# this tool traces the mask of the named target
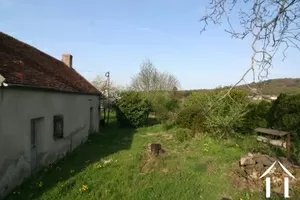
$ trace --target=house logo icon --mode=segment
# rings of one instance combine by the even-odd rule
[[[289,179],[290,176],[291,178],[295,179],[295,177],[282,165],[279,161],[275,161],[259,178],[260,179],[264,177],[271,172],[271,171],[274,167],[277,162],[278,162],[280,166],[283,170],[286,173],[289,177],[288,177],[284,177],[284,198],[289,198]],[[271,194],[271,181],[270,177],[266,177],[266,198],[270,198]]]

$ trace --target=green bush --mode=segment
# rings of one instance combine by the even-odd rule
[[[271,103],[263,100],[264,101],[255,102],[251,102],[247,107],[247,112],[245,116],[244,122],[242,124],[242,128],[241,126],[240,131],[246,133],[253,132],[254,129],[258,127],[268,128],[268,118],[271,106]]]
[[[206,132],[207,127],[206,126],[205,121],[206,123],[206,119],[205,114],[203,110],[199,110],[199,112],[193,117],[191,130],[195,133],[197,132],[201,133]]]
[[[213,103],[209,100],[213,97],[216,102],[218,96],[216,96],[214,91],[202,92],[196,91],[194,92],[193,92],[186,98],[184,102],[183,107],[189,107],[198,106],[204,108],[202,109],[206,109],[210,107],[212,105],[209,103]],[[207,107],[208,105],[209,107]]]
[[[185,128],[173,128],[175,129],[171,129],[170,132],[175,138],[177,140],[181,142],[182,142],[192,139],[194,137],[194,133],[189,129]]]
[[[191,129],[195,127],[195,123],[201,120],[199,119],[200,113],[203,113],[202,107],[195,105],[194,106],[183,108],[178,114],[176,122],[179,126],[183,128],[187,128]]]
[[[247,93],[243,90],[237,89],[235,89],[231,91],[230,94],[230,95],[234,102],[235,101],[237,103],[239,103],[244,104],[249,102],[249,99],[247,97]]]
[[[154,112],[156,116],[160,121],[164,123],[168,121],[175,121],[176,115],[179,108],[179,102],[171,93],[165,92],[158,92],[154,93],[154,91],[152,94],[148,96],[148,99],[151,104],[152,111]]]
[[[290,151],[291,149],[291,159],[297,163],[300,164],[300,138],[298,137],[292,137],[291,140],[291,144],[290,149],[291,147]]]
[[[177,125],[172,121],[167,121],[162,124],[163,125],[163,129],[166,131],[167,131],[175,127]]]
[[[184,103],[184,107],[178,115],[177,123],[182,127],[189,128],[198,132],[208,132],[217,137],[227,137],[232,135],[238,132],[244,119],[244,117],[248,100],[245,92],[240,90],[232,90],[229,96],[225,95],[227,91],[221,88],[211,91],[203,92],[194,92],[188,97]]]
[[[300,95],[292,95],[280,94],[276,100],[273,103],[270,110],[269,119],[268,117],[269,126],[276,129],[288,131],[296,132],[300,135]]]
[[[118,122],[121,126],[128,126],[139,127],[145,125],[147,121],[150,109],[150,105],[146,99],[142,98],[140,94],[136,92],[124,92],[120,94],[120,99],[117,100],[115,106],[116,111],[116,115]]]
[[[209,111],[206,115],[205,127],[207,131],[219,138],[225,137],[234,136],[238,133],[244,120],[246,112],[246,106],[248,101],[243,94],[238,92],[232,91],[231,97],[228,96],[224,97],[224,94],[220,92],[215,94],[209,99],[207,104],[211,104],[213,105]]]
[[[273,102],[270,110],[269,121],[269,126],[275,129],[294,132],[296,133],[298,137],[292,137],[291,140],[291,159],[297,162],[298,163],[300,163],[300,108],[300,95],[292,95],[280,94],[277,99]]]

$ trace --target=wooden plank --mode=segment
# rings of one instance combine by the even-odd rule
[[[270,144],[275,146],[284,147],[282,148],[287,148],[287,143],[283,140],[275,140],[271,139],[261,136],[257,136],[257,141],[258,141]]]
[[[261,128],[255,128],[257,129],[253,129],[257,132],[263,133],[271,135],[278,136],[282,137],[288,134],[288,132],[271,129]]]

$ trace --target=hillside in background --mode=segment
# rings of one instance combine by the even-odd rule
[[[263,82],[250,84],[248,85],[252,88],[258,89],[257,90],[260,94],[269,95],[279,95],[280,93],[293,94],[300,94],[300,78],[283,78],[281,79],[271,79]],[[251,94],[251,90],[245,85],[241,85],[237,87],[243,89],[249,94]]]
[[[253,83],[249,84],[249,86],[257,91],[257,93],[265,95],[279,95],[280,93],[293,94],[300,94],[300,78],[282,78],[280,79],[272,79],[265,81],[257,83]],[[206,92],[204,91],[214,90],[212,89],[197,89],[195,90],[184,90],[178,91],[180,96],[187,96],[193,91],[201,91]],[[245,90],[249,95],[253,94],[253,93],[249,88],[247,85],[239,85],[241,86],[237,86],[237,88]],[[229,86],[227,87],[223,87],[223,89],[231,88]]]

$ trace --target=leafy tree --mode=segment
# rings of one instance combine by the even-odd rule
[[[273,103],[270,110],[269,123],[270,126],[277,129],[281,130],[292,131],[298,132],[300,135],[300,95],[292,95],[280,94],[276,100]]]
[[[263,100],[259,102],[254,102],[250,103],[247,107],[247,114],[246,112],[244,123],[243,121],[242,126],[240,129],[241,132],[250,133],[248,132],[253,132],[255,128],[260,127],[267,128],[268,126],[268,118],[271,106],[271,103],[267,101]]]

